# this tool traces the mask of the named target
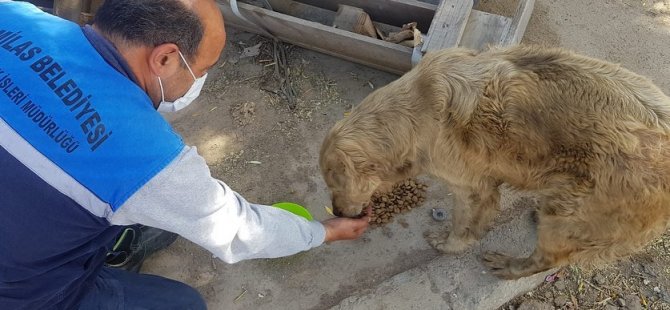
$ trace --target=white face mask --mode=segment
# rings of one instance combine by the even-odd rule
[[[194,82],[187,92],[181,97],[172,102],[165,101],[164,92],[163,86],[160,77],[158,77],[159,84],[161,89],[161,101],[158,107],[157,111],[162,112],[175,112],[180,110],[184,108],[190,104],[194,100],[198,97],[206,79],[207,73],[200,78],[196,78],[193,72],[184,57],[180,51],[178,51],[181,58],[183,60],[192,76],[194,78]]]

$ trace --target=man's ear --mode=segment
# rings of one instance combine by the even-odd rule
[[[177,45],[172,43],[164,43],[153,48],[149,54],[148,65],[153,74],[162,78],[168,77],[178,72],[180,68],[182,60],[179,54],[179,49]]]

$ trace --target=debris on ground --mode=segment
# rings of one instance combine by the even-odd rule
[[[262,42],[250,47],[244,48],[240,56],[240,58],[253,57],[255,57],[259,55],[260,53],[260,49],[263,43]]]
[[[574,266],[565,267],[554,274],[547,276],[544,283],[530,293],[520,296],[503,306],[499,310],[520,309],[525,305],[533,305],[546,304],[553,305],[553,309],[601,309],[612,310],[616,309],[635,310],[670,310],[670,267],[670,250],[665,247],[665,243],[670,240],[670,231],[662,237],[648,246],[642,253],[608,266],[595,269],[585,269]]]
[[[247,125],[252,122],[253,118],[255,114],[255,102],[245,102],[235,105],[231,110],[231,114],[233,118],[237,124],[242,126]]]

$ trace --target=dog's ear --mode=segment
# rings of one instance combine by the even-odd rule
[[[374,174],[378,172],[380,167],[380,165],[376,163],[372,162],[368,162],[370,163],[366,163],[359,168],[359,172],[365,174]]]
[[[405,161],[401,166],[396,167],[396,172],[400,175],[410,175],[414,167],[413,163],[409,161]]]
[[[366,157],[355,152],[345,153],[339,150],[339,159],[335,168],[343,173],[349,170],[349,174],[354,172],[361,175],[372,175],[378,173],[380,165],[378,163],[367,160]]]
[[[391,169],[384,168],[382,164],[372,162],[366,163],[357,170],[363,174],[384,176],[385,175],[389,176],[392,175],[411,175],[414,168],[413,163],[409,161],[405,161],[402,165],[395,167]]]

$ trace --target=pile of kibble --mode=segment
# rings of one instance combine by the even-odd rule
[[[420,206],[425,200],[425,191],[428,186],[413,179],[408,179],[393,186],[392,191],[385,193],[375,193],[372,197],[370,203],[365,208],[371,203],[372,211],[370,223],[373,227],[382,226],[392,221],[395,215],[407,212]]]

